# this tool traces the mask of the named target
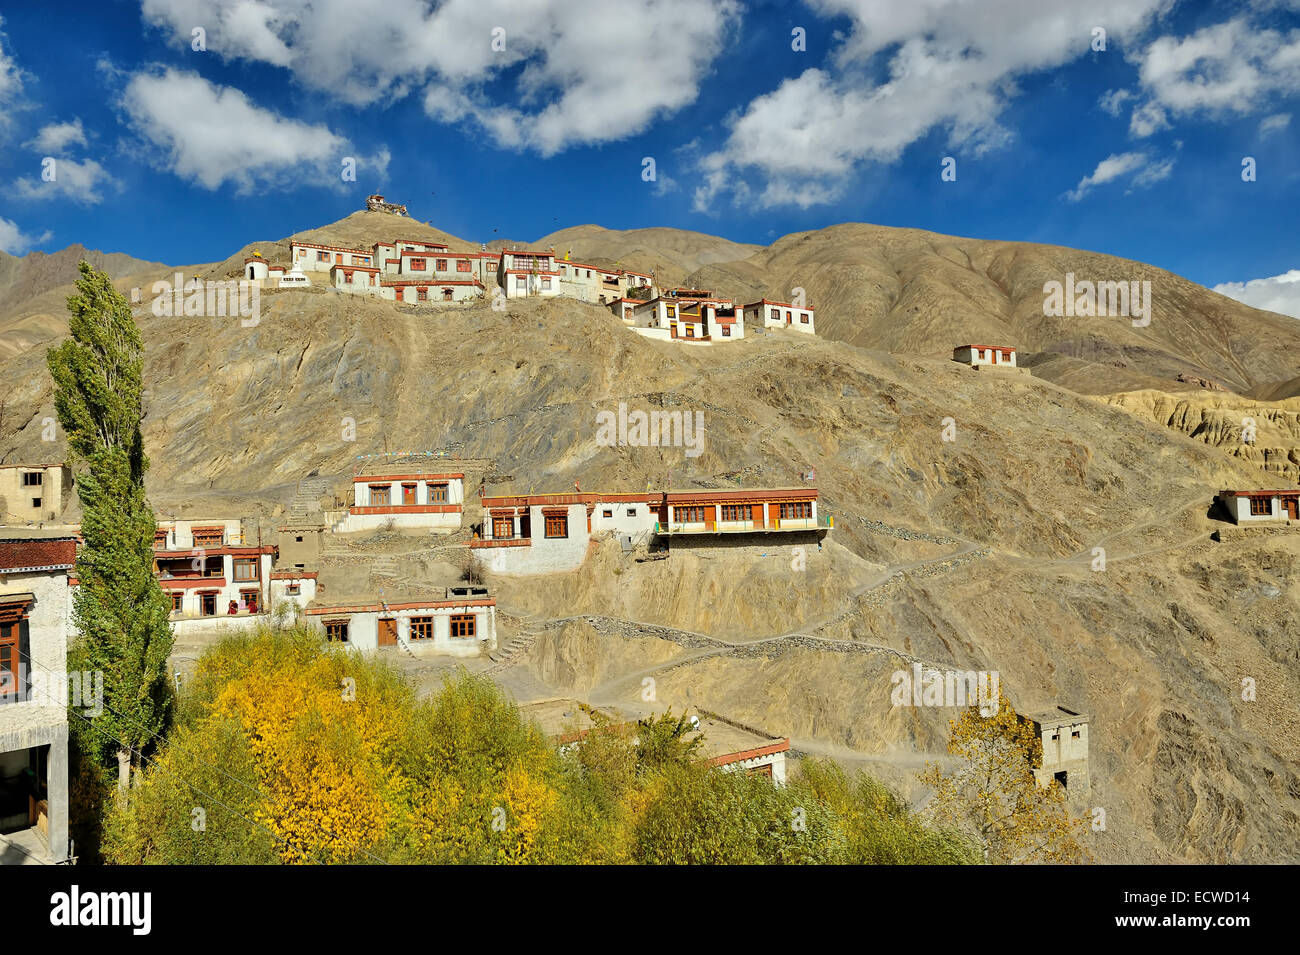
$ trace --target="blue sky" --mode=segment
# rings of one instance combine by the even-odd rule
[[[413,216],[471,240],[534,239],[563,226],[594,222],[614,229],[669,225],[764,244],[790,232],[856,220],[986,238],[1048,242],[1144,260],[1240,296],[1300,316],[1300,262],[1294,230],[1300,195],[1300,0],[1269,0],[1231,5],[1169,0],[1024,1],[872,0],[530,0],[98,0],[6,8],[0,21],[0,248],[16,254],[74,243],[176,264],[221,260],[251,240],[279,237],[344,217],[375,190],[408,205]],[[956,160],[956,181],[941,179],[943,157]],[[340,177],[345,156],[356,160],[356,182]],[[656,181],[643,181],[644,158],[655,159]],[[1242,179],[1244,157],[1254,158],[1255,181]],[[53,183],[41,179],[44,159],[55,159]]]

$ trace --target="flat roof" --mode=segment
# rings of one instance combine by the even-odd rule
[[[1256,496],[1267,495],[1276,495],[1289,496],[1300,495],[1300,489],[1296,488],[1290,489],[1266,490],[1234,490],[1226,489],[1219,492],[1219,496],[1228,497]]]
[[[451,599],[439,598],[432,600],[335,605],[309,605],[304,612],[308,615],[319,615],[341,613],[391,612],[408,610],[439,609],[462,607],[495,606],[495,598],[477,596]]]

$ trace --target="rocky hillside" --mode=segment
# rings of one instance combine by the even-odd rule
[[[479,303],[424,310],[317,289],[265,292],[261,322],[247,329],[236,319],[161,319],[137,308],[147,347],[149,487],[161,512],[281,517],[299,479],[321,473],[345,485],[357,454],[404,449],[443,449],[492,462],[490,492],[591,488],[790,485],[811,465],[836,528],[821,548],[807,544],[803,569],[781,541],[743,553],[675,547],[667,560],[637,562],[607,543],[579,573],[541,580],[496,580],[505,634],[527,634],[525,659],[505,672],[543,691],[617,700],[638,694],[645,675],[656,677],[661,701],[701,705],[794,739],[797,749],[880,766],[906,785],[913,768],[941,752],[948,711],[892,708],[890,673],[914,660],[963,669],[997,669],[1010,696],[1024,707],[1061,704],[1092,713],[1092,804],[1106,807],[1110,828],[1094,837],[1103,861],[1284,861],[1300,852],[1300,537],[1211,543],[1208,505],[1219,486],[1259,482],[1258,469],[1186,434],[1033,377],[971,372],[948,361],[777,332],[714,348],[676,346],[633,336],[605,309],[564,300],[514,302],[502,313]],[[678,448],[607,448],[596,443],[595,414],[622,401],[635,408],[695,410],[704,415],[705,453],[690,459]],[[52,413],[51,386],[38,348],[0,361],[10,387],[0,446],[12,459],[40,451],[40,418]],[[407,587],[432,586],[444,568],[417,552],[392,559]],[[1258,679],[1259,701],[1240,701],[1242,675]],[[989,258],[980,267],[1008,276],[1017,266]],[[956,424],[956,441],[941,438],[947,417]],[[1094,570],[1097,547],[1105,549],[1106,570]]]

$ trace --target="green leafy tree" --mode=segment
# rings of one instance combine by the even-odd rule
[[[81,261],[76,294],[69,297],[70,337],[46,354],[55,386],[55,410],[66,434],[83,511],[82,538],[76,569],[80,584],[74,598],[74,621],[80,634],[71,657],[77,668],[103,671],[105,712],[90,725],[73,718],[83,750],[107,763],[116,756],[121,790],[125,790],[130,765],[139,766],[141,754],[166,726],[171,700],[165,665],[174,641],[168,620],[170,608],[153,572],[153,544],[157,522],[145,494],[144,477],[148,464],[141,431],[143,344],[129,306],[106,274]]]

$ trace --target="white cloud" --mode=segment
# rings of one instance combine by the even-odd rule
[[[848,18],[850,26],[826,68],[808,70],[748,104],[736,117],[723,147],[701,160],[706,184],[696,191],[696,208],[705,208],[724,192],[738,198],[737,188],[748,176],[761,179],[760,205],[807,205],[829,203],[845,193],[853,172],[863,163],[896,161],[906,148],[937,128],[947,132],[947,148],[977,154],[1010,142],[1012,134],[1000,125],[1000,116],[1016,95],[1018,78],[1073,62],[1089,52],[1092,27],[1105,23],[1111,43],[1140,34],[1166,0],[1102,0],[1086,9],[1071,0],[1004,0],[998,3],[973,3],[962,0],[910,0],[904,3],[883,3],[872,0],[808,0],[814,12],[829,19]]]
[[[35,138],[24,145],[46,155],[62,153],[69,145],[80,145],[85,146],[87,142],[81,120],[77,118],[71,122],[47,125],[40,130]]]
[[[1171,127],[1164,110],[1154,103],[1146,103],[1134,110],[1130,118],[1130,133],[1136,138],[1146,138],[1158,131]]]
[[[23,87],[23,75],[12,55],[7,48],[8,39],[3,32],[3,18],[0,18],[0,133],[4,133],[11,121],[9,110],[20,98]]]
[[[243,194],[262,186],[312,179],[323,185],[339,185],[343,158],[350,156],[357,160],[357,179],[368,182],[385,175],[389,155],[384,149],[375,157],[362,157],[342,138],[321,125],[312,125],[289,119],[258,105],[237,89],[215,85],[196,74],[169,68],[161,72],[136,73],[127,84],[121,102],[134,128],[162,153],[151,157],[156,164],[164,166],[180,177],[214,190],[229,181]]]
[[[143,16],[188,46],[194,26],[206,28],[208,50],[222,57],[267,63],[286,68],[301,85],[354,105],[386,104],[415,91],[422,93],[426,112],[436,120],[473,122],[503,147],[533,149],[547,156],[573,145],[617,140],[644,130],[652,120],[693,102],[721,47],[725,31],[739,16],[739,0],[543,0],[447,0],[431,9],[424,0],[155,0],[143,0]],[[493,49],[494,31],[498,29],[505,49]]]
[[[43,243],[51,237],[52,233],[47,230],[41,237],[34,237],[22,233],[16,223],[0,216],[0,251],[13,255],[23,255],[34,246]]]
[[[1242,115],[1255,111],[1271,95],[1300,93],[1300,29],[1286,33],[1252,26],[1244,16],[1202,29],[1186,37],[1161,37],[1152,42],[1139,57],[1139,83],[1151,101],[1174,116],[1203,112],[1212,116],[1235,114]]]
[[[1259,125],[1259,132],[1261,136],[1265,136],[1288,127],[1292,116],[1288,113],[1281,113],[1269,116],[1263,119]]]
[[[1100,162],[1092,173],[1082,178],[1075,189],[1066,194],[1066,198],[1074,202],[1079,201],[1095,187],[1117,181],[1131,176],[1131,188],[1144,188],[1169,177],[1174,164],[1174,159],[1152,162],[1146,154],[1141,152],[1128,152],[1120,154],[1113,154]]]
[[[1099,99],[1099,105],[1104,111],[1113,116],[1118,116],[1122,110],[1124,104],[1135,97],[1134,93],[1128,90],[1120,89],[1116,90],[1109,90]]]
[[[1243,282],[1229,282],[1214,286],[1212,290],[1253,307],[1275,312],[1300,319],[1300,269],[1292,269],[1280,275]]]
[[[46,182],[42,175],[19,179],[14,184],[14,194],[22,199],[33,200],[63,198],[83,204],[92,205],[102,201],[102,188],[106,186],[118,186],[118,181],[95,160],[80,161],[56,157],[50,167],[54,178]],[[46,172],[43,159],[42,173]]]

